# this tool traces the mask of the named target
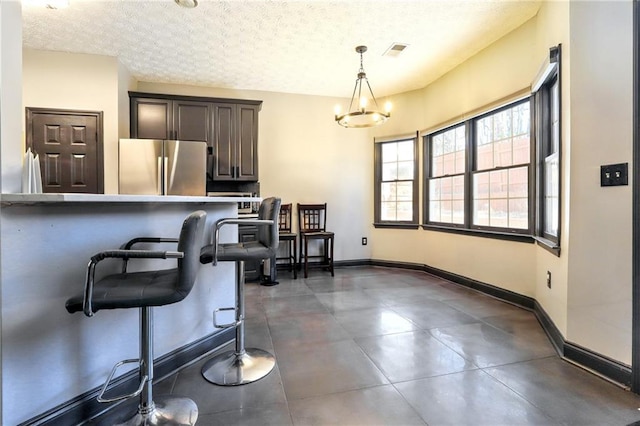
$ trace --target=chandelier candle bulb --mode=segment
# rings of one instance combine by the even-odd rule
[[[367,104],[367,98],[365,97],[361,97],[360,100],[360,107],[363,113],[365,112]]]

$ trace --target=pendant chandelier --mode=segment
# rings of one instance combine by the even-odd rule
[[[381,112],[363,68],[363,53],[367,51],[367,46],[359,46],[355,49],[360,55],[360,67],[351,100],[347,112],[343,114],[339,105],[335,107],[335,121],[342,126],[348,128],[360,128],[377,126],[383,123],[390,118],[390,102],[385,105],[385,112]],[[372,109],[367,109],[368,104],[372,105]],[[363,85],[366,84],[365,90],[363,94]]]

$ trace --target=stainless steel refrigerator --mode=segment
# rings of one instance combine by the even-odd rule
[[[195,141],[162,140],[140,139],[120,139],[119,144],[119,194],[156,195],[183,195],[202,196],[206,195],[206,170],[207,142]]]

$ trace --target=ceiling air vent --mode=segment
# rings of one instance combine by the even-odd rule
[[[392,57],[398,57],[408,46],[408,44],[400,43],[393,43],[383,54],[383,56]]]

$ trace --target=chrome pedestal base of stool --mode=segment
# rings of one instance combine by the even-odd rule
[[[239,354],[234,351],[230,351],[217,355],[206,362],[203,367],[202,372],[205,379],[214,384],[226,386],[233,386],[247,384],[258,380],[269,374],[275,365],[275,359],[273,355],[266,351],[255,348],[247,348],[243,354]]]
[[[198,415],[198,409],[194,401],[188,398],[180,397],[160,396],[155,397],[152,408],[142,409],[139,408],[134,416],[122,423],[117,424],[117,426],[191,426],[195,425]]]
[[[270,353],[258,348],[245,348],[245,324],[244,279],[244,261],[238,261],[236,269],[236,300],[234,325],[236,333],[235,344],[235,350],[225,352],[211,358],[203,365],[202,374],[206,380],[217,385],[230,386],[242,385],[256,381],[270,373],[275,365],[275,357]],[[214,325],[216,324],[214,313]]]

